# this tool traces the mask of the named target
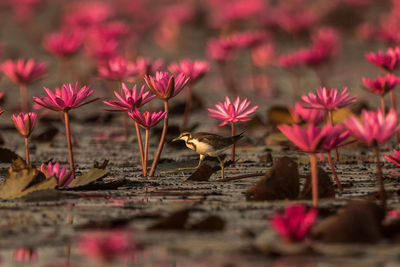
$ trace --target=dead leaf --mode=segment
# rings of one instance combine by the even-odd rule
[[[209,165],[207,164],[203,164],[193,173],[188,177],[186,181],[209,181],[210,177],[214,172],[213,168]]]
[[[384,209],[373,202],[365,201],[351,201],[347,206],[343,208],[335,215],[331,216],[317,224],[312,231],[311,236],[312,234],[313,239],[324,242],[337,243],[377,243],[382,237],[381,223],[385,216],[385,212]]]
[[[189,209],[184,209],[182,210],[176,211],[169,215],[160,219],[154,224],[147,229],[149,230],[185,230],[185,225],[189,217]]]
[[[283,157],[276,162],[271,169],[267,172],[265,176],[247,191],[247,200],[252,201],[274,200],[289,199],[297,199],[299,192],[299,179],[298,168],[297,163],[288,157]]]
[[[55,177],[47,178],[40,172],[36,169],[30,166],[27,166],[23,160],[19,158],[14,161],[11,167],[8,171],[8,176],[5,181],[0,187],[0,198],[5,199],[12,199],[20,197],[25,195],[31,192],[42,190],[53,189],[57,186],[57,181]]]
[[[334,198],[335,196],[335,187],[331,181],[329,176],[328,175],[323,169],[319,168],[318,169],[318,192],[319,198]],[[306,182],[303,188],[299,197],[299,199],[312,199],[311,177],[311,175],[307,175]]]
[[[80,176],[75,178],[68,186],[69,189],[76,188],[87,185],[105,176],[108,172],[107,170],[106,170],[94,168],[92,169]]]
[[[189,228],[190,230],[197,231],[221,231],[224,229],[225,225],[225,220],[224,220],[218,216],[212,215],[211,215],[196,223],[192,224]]]
[[[285,124],[290,124],[294,123],[294,121],[287,107],[281,106],[275,106],[273,107],[272,107],[267,111],[268,123],[272,125]]]
[[[15,160],[19,158],[19,159],[23,159],[21,157],[14,152],[8,149],[4,148],[0,148],[0,163],[11,163]]]

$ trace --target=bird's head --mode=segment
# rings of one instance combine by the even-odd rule
[[[171,141],[174,142],[179,140],[182,140],[186,142],[188,139],[192,137],[191,133],[189,132],[184,132],[182,133],[176,138]]]

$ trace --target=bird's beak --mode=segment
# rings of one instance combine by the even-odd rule
[[[175,138],[170,142],[174,142],[180,140],[178,136],[177,138]]]

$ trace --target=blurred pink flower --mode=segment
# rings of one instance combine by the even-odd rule
[[[226,37],[225,38],[221,38],[217,39],[214,38],[209,40],[207,44],[207,54],[213,59],[218,62],[223,63],[229,61],[232,57],[233,53],[237,47],[237,43],[232,38]]]
[[[129,238],[129,232],[120,230],[112,230],[114,231],[100,232],[93,232],[85,233],[81,238],[79,242],[79,246],[80,250],[86,257],[102,262],[109,263],[119,259],[124,258],[130,255],[141,248],[136,244]]]
[[[63,23],[65,27],[76,29],[87,29],[103,22],[110,18],[114,12],[113,6],[109,3],[98,1],[91,1],[87,2],[74,2],[68,3],[67,7],[64,13],[65,15]]]
[[[151,113],[147,111],[142,114],[140,112],[136,107],[135,109],[129,112],[128,111],[128,115],[142,127],[146,129],[148,129],[156,125],[157,124],[165,117],[166,113],[165,111],[153,112],[151,112]]]
[[[186,76],[190,78],[190,83],[194,83],[198,81],[200,79],[210,70],[210,66],[208,62],[203,60],[197,60],[193,61],[189,60],[183,60],[177,63],[173,63],[169,65],[169,70],[176,75],[180,73],[182,73]]]
[[[334,110],[342,108],[351,105],[355,103],[357,98],[355,97],[351,97],[349,92],[347,92],[348,88],[347,87],[343,87],[342,91],[338,92],[338,90],[334,88],[332,89],[328,89],[325,87],[321,87],[317,89],[317,94],[309,93],[307,97],[306,95],[302,96],[302,100],[306,103],[305,107],[317,109]]]
[[[284,240],[288,242],[300,242],[304,240],[312,228],[317,217],[317,209],[312,208],[307,211],[305,206],[302,204],[299,204],[286,207],[283,215],[280,211],[276,212],[274,216],[270,219],[270,223],[271,223],[275,230],[280,236]]]
[[[166,100],[177,95],[186,85],[189,81],[190,78],[185,76],[183,73],[177,74],[179,75],[174,76],[167,72],[157,72],[155,76],[156,77],[149,75],[144,78],[147,85],[150,89],[158,98]]]
[[[137,67],[136,67],[134,63],[130,62],[124,58],[119,56],[109,59],[107,62],[103,63],[99,63],[98,70],[99,73],[101,77],[106,79],[118,81],[128,80],[132,80],[134,76],[138,75],[139,71]]]
[[[268,36],[266,32],[262,31],[246,31],[244,32],[236,33],[232,38],[236,43],[236,47],[245,47],[251,49],[257,47],[261,45],[268,40]]]
[[[315,109],[305,108],[303,104],[299,102],[297,102],[294,107],[290,107],[288,108],[291,115],[295,123],[301,123],[303,122],[312,123],[316,125],[320,123],[324,120],[325,115],[323,111],[319,109]]]
[[[86,54],[98,61],[106,61],[111,59],[112,58],[117,56],[118,52],[117,53],[118,47],[118,43],[116,40],[112,39],[107,40],[99,39],[92,39],[85,43],[85,48]]]
[[[373,93],[379,95],[384,95],[394,89],[397,84],[399,83],[400,79],[400,78],[390,73],[383,77],[379,76],[376,79],[372,80],[363,77],[362,80],[367,89]]]
[[[257,66],[259,67],[263,67],[272,64],[275,58],[275,49],[274,45],[270,44],[265,44],[257,47],[251,50],[251,54],[253,63]]]
[[[42,163],[40,168],[37,169],[42,172],[45,176],[47,178],[54,177],[57,179],[59,187],[64,188],[68,187],[69,183],[74,179],[74,175],[71,171],[67,171],[66,166],[60,168],[60,164],[61,163],[57,162],[53,164],[49,161],[48,164]]]
[[[208,108],[209,116],[219,120],[223,120],[223,122],[217,126],[221,127],[231,122],[248,121],[251,119],[249,118],[258,108],[258,106],[254,106],[248,109],[247,109],[250,105],[252,103],[245,98],[243,101],[240,101],[240,97],[237,97],[233,104],[228,97],[227,95],[223,103],[219,102],[215,105],[216,109]]]
[[[387,160],[393,163],[398,166],[400,166],[400,151],[393,149],[394,155],[390,154],[386,154],[385,157]],[[399,147],[400,149],[400,144]]]
[[[19,132],[22,136],[26,137],[26,138],[30,136],[30,135],[33,131],[37,119],[37,115],[35,112],[23,113],[22,112],[18,114],[13,114],[12,118],[11,119],[15,127]]]
[[[57,88],[54,93],[49,89],[45,87],[44,88],[48,96],[40,97],[33,97],[33,100],[38,104],[48,109],[55,111],[66,111],[77,108],[90,103],[97,100],[97,98],[84,102],[93,92],[93,90],[90,90],[90,86],[84,86],[80,89],[78,89],[78,82],[77,81],[74,88],[69,84],[63,84],[60,90]]]
[[[138,69],[139,75],[143,77],[147,75],[155,75],[156,72],[160,70],[160,69],[163,65],[164,64],[162,59],[152,60],[148,58],[144,57],[138,57],[136,60],[135,64],[137,69]]]
[[[316,127],[313,123],[308,123],[307,128],[303,128],[296,124],[291,125],[293,126],[285,125],[279,125],[278,128],[286,137],[298,147],[301,151],[311,153],[322,152],[324,149],[324,142],[325,138],[333,128],[326,126],[322,128]]]
[[[328,124],[323,127],[328,129],[328,130],[323,142],[323,150],[328,151],[349,144],[350,142],[343,143],[346,141],[350,135],[350,131],[343,129],[345,128],[343,124],[337,124],[334,126],[330,125],[332,124]]]
[[[61,31],[59,32],[53,33],[46,36],[43,42],[43,46],[49,51],[55,55],[64,58],[69,57],[73,55],[78,52],[81,47],[83,42],[82,38],[79,34],[70,32]]]
[[[399,67],[400,59],[400,48],[398,47],[393,48],[389,48],[386,53],[380,51],[377,53],[373,53],[371,52],[366,54],[366,59],[373,64],[386,70],[390,72],[392,72],[398,68]]]
[[[5,74],[15,83],[19,85],[26,85],[32,82],[41,78],[47,73],[48,69],[47,64],[42,62],[37,62],[33,59],[26,60],[22,59],[18,59],[17,61],[8,60],[2,64],[2,69]]]
[[[117,108],[117,110],[110,110],[113,111],[122,111],[133,110],[134,108],[142,106],[156,97],[149,91],[144,92],[145,86],[143,85],[137,94],[137,87],[135,84],[132,89],[128,89],[124,82],[122,84],[121,95],[114,91],[115,96],[120,100],[118,101],[104,101],[102,102],[108,105]]]
[[[400,215],[400,211],[396,210],[389,210],[386,212],[386,216],[393,219],[396,218],[398,218]],[[396,162],[395,164],[399,166]]]
[[[328,27],[325,27],[321,28],[311,36],[312,42],[312,49],[315,50],[322,50],[324,55],[325,55],[325,60],[329,60],[336,56],[338,53],[340,49],[340,42],[339,33],[334,28]]]
[[[297,51],[295,52],[289,53],[285,55],[280,56],[278,59],[278,64],[282,67],[288,70],[292,69],[299,66],[303,63],[302,52]]]
[[[391,138],[391,136],[399,130],[399,126],[397,117],[396,113],[392,108],[389,112],[385,117],[380,109],[376,111],[370,111],[363,109],[360,122],[355,115],[350,115],[349,119],[343,123],[346,127],[355,138],[369,146],[372,146],[376,144],[380,144],[386,141]]]
[[[38,254],[36,249],[30,248],[17,248],[14,250],[13,257],[14,262],[34,262],[38,260]]]

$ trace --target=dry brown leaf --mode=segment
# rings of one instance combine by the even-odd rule
[[[87,185],[105,176],[105,175],[109,172],[106,170],[94,168],[92,169],[80,176],[75,178],[68,186],[68,188],[76,188]]]

